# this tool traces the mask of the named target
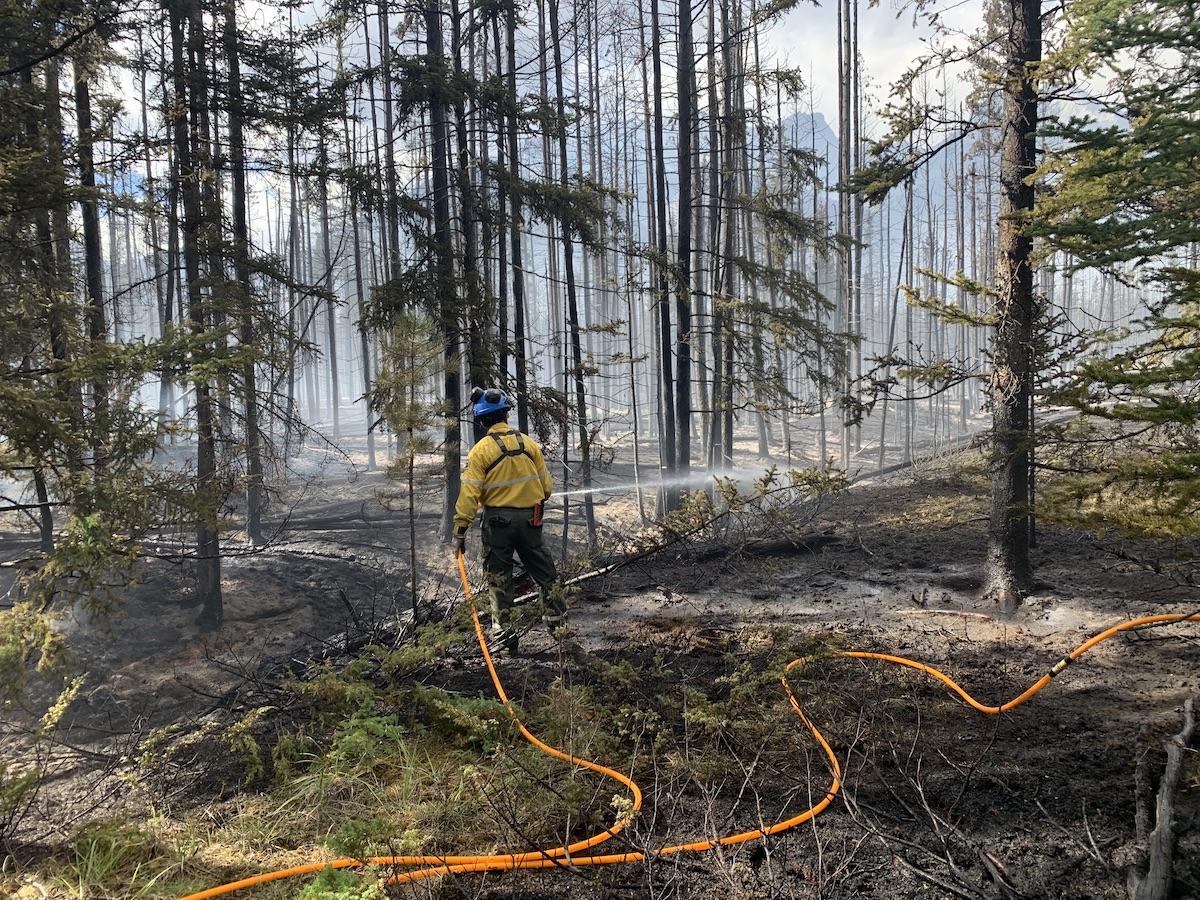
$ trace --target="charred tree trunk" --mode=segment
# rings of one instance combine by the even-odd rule
[[[711,397],[709,393],[709,378],[705,370],[707,361],[704,340],[699,341],[699,363],[701,367],[699,398],[702,410],[702,438],[708,464],[712,465],[719,427],[715,415],[716,400],[719,387],[719,366],[720,356],[717,344],[717,301],[720,260],[720,146],[716,27],[716,0],[709,0],[707,12],[706,44],[707,56],[707,141],[708,145],[707,190],[708,198],[705,243],[709,261],[706,277],[707,299],[701,304],[707,311],[707,320],[712,346],[713,368]]]
[[[676,307],[677,329],[677,365],[675,391],[677,439],[676,469],[681,476],[689,475],[691,464],[691,353],[692,331],[692,278],[691,267],[694,181],[693,176],[693,134],[695,115],[695,68],[690,0],[679,0],[677,58],[678,106],[678,172],[679,176]]]
[[[362,252],[358,212],[358,192],[352,185],[345,188],[349,206],[349,227],[351,232],[354,263],[356,313],[361,359],[361,366],[367,454],[367,472],[374,471],[377,467],[375,435],[372,425],[371,397],[372,387],[371,364],[371,344],[365,319],[366,294],[363,273],[365,264]],[[351,136],[350,115],[345,115],[342,120],[345,164],[352,169],[355,165],[355,144]],[[341,46],[339,42],[339,71],[343,61]]]
[[[67,409],[72,429],[77,429],[78,424],[71,380],[64,373],[69,354],[67,340],[68,314],[62,301],[62,282],[55,255],[55,244],[49,210],[42,206],[34,211],[37,252],[50,341],[50,355],[61,369],[54,379],[54,388],[59,402]],[[38,518],[41,550],[48,555],[54,551],[54,518],[44,471],[40,465],[35,465],[32,475],[38,506]],[[27,109],[25,126],[28,149],[35,152],[42,148],[35,105],[30,103]],[[50,72],[56,69],[57,62],[50,61],[46,79],[46,105],[60,103],[56,76],[52,78]],[[33,87],[32,69],[26,69],[23,76],[24,86],[31,91]],[[47,133],[45,150],[48,160],[52,155],[50,148],[56,138]],[[81,468],[73,457],[68,464],[73,475]],[[21,368],[28,369],[32,361],[30,355],[26,355]]]
[[[160,338],[165,337],[170,324],[166,295],[172,280],[171,271],[163,267],[159,213],[159,201],[155,194],[156,180],[154,176],[151,154],[151,144],[148,139],[144,145],[144,167],[143,186],[147,207],[152,273]],[[142,129],[144,134],[149,134],[150,127],[148,113],[147,71],[151,65],[139,32],[138,41],[138,56],[140,61],[139,82],[139,95]],[[166,367],[159,373],[158,428],[161,435],[166,423],[172,390],[169,372]]]
[[[732,306],[734,289],[734,258],[737,246],[736,163],[738,157],[738,136],[744,124],[737,119],[735,93],[740,82],[736,53],[736,38],[731,22],[728,0],[721,0],[722,72],[725,88],[721,121],[720,205],[724,221],[724,243],[712,301],[713,317],[714,379],[713,402],[713,441],[710,463],[714,468],[728,468],[732,465],[734,437],[734,384],[735,324]]]
[[[184,13],[191,13],[190,0],[186,3],[168,3],[173,50],[174,108],[173,135],[178,167],[179,187],[183,205],[183,248],[191,330],[202,341],[201,353],[207,356],[206,335],[208,330],[201,288],[200,243],[203,224],[203,213],[194,146],[197,137],[198,95],[195,80],[205,76],[187,65],[195,60],[195,43],[203,39],[194,29],[188,28],[188,63],[184,53]],[[196,487],[197,507],[197,532],[196,561],[197,597],[202,607],[200,624],[209,630],[220,626],[223,610],[220,576],[220,552],[217,528],[216,463],[212,396],[208,376],[198,375],[195,380],[196,414],[198,434]],[[206,361],[192,358],[193,371],[204,371],[197,363]]]
[[[492,317],[491,311],[485,308],[479,266],[479,203],[471,175],[472,170],[465,103],[460,92],[456,97],[454,107],[457,160],[455,178],[457,182],[462,236],[462,273],[465,285],[468,335],[468,373],[473,386],[487,387],[494,377],[495,365],[488,348],[487,334]],[[456,77],[463,78],[459,7],[457,0],[451,0],[451,60]],[[476,426],[475,440],[479,440],[484,432]]]
[[[669,299],[666,185],[662,96],[663,86],[660,46],[661,40],[658,0],[651,0],[651,53],[654,83],[653,102],[656,239],[657,258],[656,263],[660,337],[661,394],[659,399],[662,409],[663,434],[660,456],[663,461],[663,479],[668,479],[674,474],[677,458],[677,430],[672,357],[672,335]],[[668,509],[676,505],[674,490],[666,489],[659,501],[664,500]]]
[[[513,191],[509,197],[509,232],[512,275],[514,361],[516,388],[518,399],[518,427],[523,432],[528,432],[529,422],[526,343],[525,278],[522,248],[523,217],[521,200],[518,192]],[[505,51],[507,63],[506,79],[510,97],[517,98],[515,45],[516,9],[510,5],[505,12],[506,26]],[[511,179],[518,179],[520,172],[520,157],[517,127],[516,108],[509,110],[505,123],[505,128],[508,152],[506,160]]]
[[[990,378],[994,444],[992,505],[986,568],[985,594],[996,600],[1006,612],[1015,611],[1032,580],[1029,550],[1031,433],[1029,429],[1032,392],[1032,352],[1034,313],[1033,272],[1031,261],[1032,240],[1025,232],[1021,218],[1033,208],[1035,196],[1031,177],[1036,167],[1036,137],[1038,109],[1032,67],[1041,57],[1041,0],[1009,0],[1006,54],[1006,74],[1002,124],[997,282],[997,321],[992,347],[993,370]]]
[[[574,270],[573,249],[571,235],[565,223],[561,223],[563,248],[572,362],[581,459],[580,464],[582,486],[591,487],[591,437],[588,425],[588,415]],[[568,187],[568,165],[558,0],[549,0],[551,36],[553,50],[556,112],[559,125],[558,143],[559,147],[559,170],[560,186]],[[596,528],[592,494],[585,494],[583,500],[589,550],[596,546]]]
[[[232,182],[232,223],[236,277],[238,288],[239,338],[245,357],[242,366],[242,392],[246,463],[247,535],[252,545],[264,544],[261,518],[265,503],[259,422],[259,404],[254,360],[251,351],[255,346],[254,310],[249,267],[249,237],[246,196],[246,166],[243,130],[243,108],[235,1],[225,0],[223,40],[228,70],[228,99],[230,106],[228,122],[230,163]]]
[[[103,263],[95,176],[89,76],[82,64],[77,60],[74,65],[76,111],[78,135],[77,156],[83,193],[80,201],[84,242],[85,287],[88,300],[87,309],[88,335],[96,353],[107,340],[107,330],[103,284]],[[98,476],[106,470],[108,446],[110,438],[109,385],[102,366],[92,378],[90,387],[93,422],[92,464]]]
[[[384,144],[378,152],[382,153],[386,196],[385,220],[388,263],[388,278],[393,280],[399,277],[401,264],[399,244],[399,206],[395,159],[393,144],[395,137],[393,114],[393,94],[391,76],[391,40],[387,0],[381,0],[378,7],[380,50],[380,77],[383,87],[384,115]]]
[[[446,483],[441,527],[443,540],[450,540],[455,505],[461,482],[461,432],[460,417],[462,405],[459,349],[460,335],[458,311],[453,284],[449,182],[448,133],[448,117],[444,98],[436,94],[430,104],[430,118],[432,138],[432,184],[434,205],[435,293],[444,347],[445,366],[443,380],[445,407],[445,421],[443,435],[443,455]],[[440,6],[434,1],[424,8],[430,68],[445,70],[445,59]]]

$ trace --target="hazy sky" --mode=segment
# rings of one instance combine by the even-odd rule
[[[837,68],[837,0],[830,0],[819,7],[801,3],[767,34],[763,49],[781,62],[802,69],[815,90],[815,105],[836,128]],[[859,40],[868,82],[863,86],[873,94],[871,109],[887,98],[889,85],[904,72],[915,58],[927,50],[932,30],[924,20],[914,28],[912,3],[883,0],[873,9],[862,0],[859,21]],[[983,0],[947,0],[937,5],[943,10],[942,22],[967,31],[976,28],[982,17]]]
[[[797,6],[765,33],[762,48],[763,56],[801,69],[815,88],[815,106],[836,126],[837,68],[837,0],[826,0],[820,5],[801,0]],[[865,64],[866,87],[874,96],[872,107],[887,96],[889,85],[908,68],[914,58],[925,50],[932,30],[924,20],[914,26],[912,0],[879,0],[874,8],[865,0],[860,0],[859,37]],[[940,10],[942,24],[967,30],[975,29],[981,19],[984,0],[932,0],[931,4]],[[247,0],[242,5],[243,14],[264,23],[281,15],[270,0]],[[296,11],[297,25],[313,21],[325,4],[314,1]],[[672,78],[673,61],[668,58],[665,77]],[[704,17],[701,13],[697,27],[704,29]]]

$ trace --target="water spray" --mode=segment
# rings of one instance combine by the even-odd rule
[[[704,488],[720,480],[747,481],[760,478],[768,470],[764,468],[752,469],[740,468],[714,471],[705,471],[650,481],[627,480],[613,484],[574,489],[555,493],[556,497],[572,497],[606,493],[619,493],[642,489],[655,491],[665,488]]]

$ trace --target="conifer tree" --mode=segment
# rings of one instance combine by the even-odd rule
[[[1029,231],[1070,256],[1072,272],[1100,269],[1108,286],[1118,279],[1138,285],[1147,297],[1145,316],[1122,330],[1105,318],[1084,334],[1078,362],[1071,361],[1068,376],[1048,390],[1049,401],[1080,411],[1081,421],[1053,436],[1054,465],[1064,473],[1048,485],[1047,514],[1100,528],[1116,526],[1127,533],[1179,537],[1200,532],[1200,220],[1200,182],[1195,178],[1200,155],[1200,24],[1191,5],[1173,0],[1129,0],[1118,4],[1079,0],[1070,4],[1070,29],[1062,47],[1046,62],[1087,76],[1079,83],[1103,85],[1085,114],[1046,124],[1048,152],[1041,169],[1052,187],[1040,197]]]

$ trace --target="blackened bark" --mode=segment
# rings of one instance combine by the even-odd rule
[[[62,285],[55,255],[54,241],[49,210],[44,207],[34,209],[34,217],[38,256],[52,356],[60,368],[54,379],[55,392],[60,403],[69,410],[73,431],[78,427],[70,380],[65,373],[68,354],[67,339],[67,313],[61,300]],[[33,479],[39,510],[40,549],[47,554],[54,551],[54,519],[44,472],[39,465],[33,468]],[[41,145],[35,101],[27,105],[25,128],[28,149],[37,151]],[[56,79],[51,92],[51,76],[48,70],[46,81],[46,105],[57,104],[59,100]],[[24,88],[33,93],[33,73],[31,68],[23,73]],[[71,454],[68,465],[74,475],[79,471],[76,454]],[[32,360],[27,354],[21,368],[28,369]],[[53,136],[47,135],[47,145],[54,142]],[[48,67],[51,71],[55,69],[56,63],[52,61]]]
[[[54,552],[54,523],[51,503],[43,470],[39,467],[33,470],[33,479],[38,506],[39,524],[39,549],[46,554]]]
[[[85,285],[88,301],[88,331],[90,340],[96,349],[107,341],[107,329],[103,290],[103,274],[101,240],[96,193],[90,94],[88,74],[80,61],[74,63],[75,87],[75,100],[78,135],[77,155],[82,193],[80,202],[84,239],[85,263]],[[107,463],[106,458],[111,426],[108,405],[109,386],[107,376],[102,367],[96,369],[91,381],[91,400],[93,416],[92,462],[97,474],[104,473]]]
[[[392,83],[391,78],[391,55],[388,3],[384,0],[378,5],[380,48],[380,77],[383,85],[384,113],[384,144],[381,149],[377,147],[377,151],[384,154],[384,168],[386,199],[385,221],[388,262],[388,277],[393,280],[399,278],[401,266],[399,239],[398,191],[393,143],[396,139],[394,128]],[[374,114],[374,104],[372,96],[372,111]]]
[[[1034,312],[1032,242],[1021,220],[1034,206],[1034,187],[1030,180],[1036,166],[1037,96],[1032,78],[1032,65],[1041,59],[1041,0],[1010,0],[1006,45],[1007,67],[1002,119],[997,281],[997,323],[993,341],[990,389],[993,408],[993,491],[984,591],[1008,612],[1015,611],[1032,580],[1028,542],[1030,509],[1029,470],[1031,448],[1030,411],[1032,392],[1032,349]]]
[[[514,361],[518,410],[518,425],[522,432],[528,432],[529,422],[527,372],[524,269],[521,236],[523,228],[522,204],[518,194],[514,191],[509,199],[509,231],[512,274]],[[513,179],[520,176],[520,158],[515,105],[517,97],[515,42],[516,20],[515,6],[509,4],[506,13],[506,28],[505,51],[507,63],[506,78],[511,101],[514,105],[506,119],[505,127],[508,150],[507,165]]]
[[[487,337],[492,315],[485,307],[479,267],[479,203],[471,175],[472,170],[465,102],[461,93],[456,93],[454,106],[457,164],[454,172],[457,183],[462,236],[462,270],[466,296],[468,335],[468,374],[473,386],[487,387],[494,379],[495,365],[488,349]],[[460,12],[457,0],[451,0],[451,59],[456,77],[462,78]],[[475,441],[483,437],[484,431],[476,425]]]
[[[668,477],[674,473],[677,461],[677,430],[672,357],[672,335],[669,299],[665,162],[662,95],[663,89],[660,46],[661,38],[658,0],[651,0],[650,8],[651,28],[651,52],[654,86],[653,103],[655,194],[657,259],[656,263],[660,337],[661,392],[659,398],[663,428],[660,456],[663,461],[664,476]],[[663,498],[668,509],[674,505],[672,490],[665,490]]]
[[[853,140],[851,120],[851,75],[850,0],[838,0],[838,65],[839,69],[838,90],[838,188],[842,191],[850,175],[850,153]],[[837,261],[837,293],[838,329],[849,336],[853,327],[853,320],[850,281],[852,268],[848,257],[851,251],[848,244],[851,231],[849,194],[842,192],[838,198],[837,227],[839,242]],[[839,390],[841,403],[840,456],[842,470],[848,470],[850,461],[850,429],[846,422],[851,389],[850,380],[852,369],[850,362],[851,342],[848,336],[844,357],[840,359]]]
[[[722,121],[721,198],[723,206],[725,226],[721,273],[713,300],[715,366],[720,370],[714,374],[714,417],[713,428],[715,453],[711,463],[716,468],[728,468],[732,466],[734,438],[734,415],[735,325],[733,311],[730,307],[734,293],[734,257],[737,245],[736,168],[739,144],[738,136],[745,123],[739,121],[736,112],[735,93],[739,82],[734,29],[730,21],[730,5],[728,0],[722,0],[721,11],[723,77],[725,86]]]
[[[678,85],[678,162],[679,186],[676,305],[677,331],[677,366],[675,391],[677,438],[676,468],[681,475],[689,474],[691,463],[691,399],[692,283],[691,276],[693,180],[693,133],[695,114],[695,62],[693,50],[691,9],[690,0],[679,0],[678,9],[677,77]]]
[[[232,222],[236,280],[238,288],[239,339],[245,356],[242,366],[242,392],[246,463],[247,535],[252,544],[260,545],[264,542],[261,519],[264,503],[264,491],[259,422],[259,405],[253,355],[249,352],[255,345],[254,312],[249,269],[249,236],[246,203],[246,167],[243,128],[243,107],[235,0],[226,0],[222,38],[228,71],[227,91],[230,108],[228,114],[230,165],[232,181]]]
[[[434,202],[435,290],[444,347],[444,376],[445,420],[443,436],[443,457],[446,482],[442,520],[442,540],[450,540],[454,509],[461,483],[461,430],[460,417],[462,404],[459,351],[460,335],[459,320],[453,283],[450,213],[447,110],[445,100],[437,91],[430,103],[430,118],[432,137],[432,186]],[[433,1],[424,10],[430,67],[445,70],[445,60],[440,7]]]
[[[720,376],[716,298],[717,294],[721,253],[720,242],[721,213],[719,172],[720,162],[719,105],[717,66],[716,18],[715,14],[716,0],[709,0],[707,12],[706,46],[707,54],[707,115],[708,185],[707,223],[705,246],[709,259],[706,282],[707,299],[701,301],[701,321],[707,308],[714,363],[712,379],[712,397],[709,396],[709,380],[703,375],[706,365],[704,340],[697,341],[700,351],[698,357],[701,373],[699,392],[702,438],[708,463],[712,466],[720,427],[716,420],[715,409]]]
[[[591,437],[588,425],[587,406],[574,269],[574,256],[571,235],[565,223],[561,223],[570,338],[581,458],[580,467],[582,484],[586,488],[591,486]],[[554,65],[556,109],[558,123],[559,169],[560,186],[568,186],[568,165],[558,1],[550,0],[549,6]],[[585,494],[583,500],[589,550],[596,546],[596,528],[592,494]]]
[[[192,71],[184,61],[184,15],[191,3],[167,3],[172,37],[175,103],[172,129],[178,167],[177,173],[184,214],[181,225],[190,322],[192,333],[203,340],[208,330],[201,291],[200,242],[203,214],[193,146],[197,127],[196,93]],[[217,519],[215,448],[211,387],[206,377],[196,377],[195,382],[197,428],[198,432],[196,489],[197,505],[197,532],[196,563],[197,597],[202,607],[200,623],[207,629],[219,628],[223,612],[220,578],[220,554]],[[201,35],[189,29],[189,56],[194,57],[194,43],[202,39]],[[198,369],[195,364],[206,360],[192,359],[194,370]],[[208,353],[205,345],[200,352]]]
[[[331,245],[328,194],[328,181],[331,176],[329,168],[328,149],[323,128],[321,127],[318,148],[318,166],[320,174],[318,181],[318,200],[323,261],[322,287],[331,294],[325,301],[325,313],[327,337],[327,353],[330,370],[330,406],[332,418],[332,431],[334,438],[340,437],[340,385],[337,348],[336,311],[337,302],[333,295],[333,274],[334,262]]]

